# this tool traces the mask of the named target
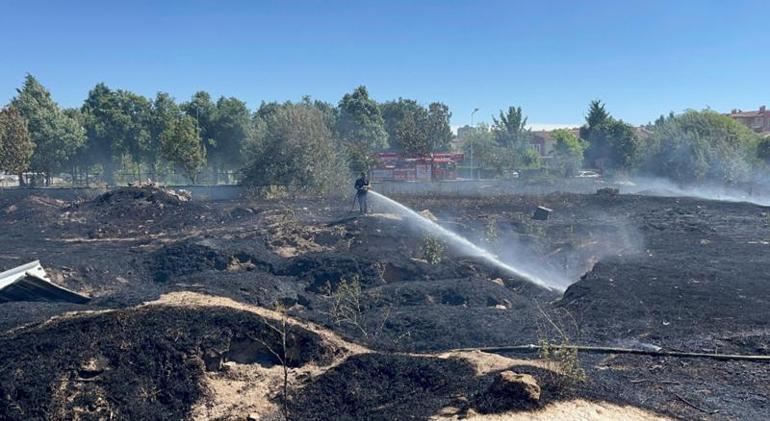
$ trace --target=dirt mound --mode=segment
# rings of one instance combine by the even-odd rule
[[[151,234],[163,229],[177,229],[190,226],[208,218],[207,207],[173,191],[151,186],[142,187],[123,187],[111,190],[89,201],[73,203],[67,210],[73,220],[86,220],[90,229],[87,235],[91,238],[123,237],[132,235]]]
[[[371,420],[456,419],[470,418],[479,414],[496,415],[506,419],[533,419],[542,411],[552,410],[577,397],[598,401],[593,385],[585,384],[565,395],[560,392],[564,377],[560,374],[531,361],[526,362],[482,353],[467,353],[441,357],[409,354],[362,353],[350,356],[346,360],[311,379],[297,391],[290,404],[290,412],[300,419],[315,420],[338,419],[352,420],[363,419]],[[622,412],[613,409],[605,419],[622,419]],[[508,372],[513,378],[500,388],[500,378],[505,377]],[[558,419],[583,419],[566,415]],[[545,414],[540,419],[551,419]],[[595,416],[590,419],[603,419]]]
[[[0,339],[0,419],[63,419],[72,416],[83,419],[184,419],[190,416],[191,407],[207,394],[201,378],[207,370],[219,370],[226,361],[270,367],[279,362],[270,349],[281,349],[281,335],[272,328],[280,323],[254,313],[223,307],[192,307],[153,305],[134,309],[82,315],[53,320],[37,328],[27,329]],[[287,354],[289,367],[297,367],[311,362],[317,365],[330,364],[337,351],[317,334],[293,325],[287,335]]]
[[[122,187],[105,193],[92,200],[98,206],[109,206],[111,207],[120,206],[127,203],[131,206],[140,206],[144,203],[149,203],[157,205],[160,207],[167,206],[182,206],[190,201],[186,196],[178,194],[171,190],[162,189],[157,187]]]

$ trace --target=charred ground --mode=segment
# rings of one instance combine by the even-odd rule
[[[527,264],[572,283],[563,294],[539,288],[475,258],[457,256],[449,246],[439,265],[426,262],[423,247],[426,234],[375,203],[373,216],[355,217],[332,201],[316,200],[196,202],[184,200],[159,190],[128,188],[71,203],[40,196],[0,198],[4,245],[0,254],[0,270],[39,258],[57,283],[95,296],[90,304],[10,303],[0,304],[3,358],[3,416],[14,418],[45,418],[74,405],[96,418],[105,411],[140,416],[137,410],[177,417],[191,416],[193,403],[208,394],[198,379],[212,365],[209,349],[226,350],[240,333],[258,331],[259,320],[231,309],[205,310],[134,306],[180,290],[228,298],[247,305],[284,309],[292,318],[318,323],[350,340],[383,352],[348,359],[317,380],[307,380],[293,401],[294,409],[316,418],[330,417],[329,408],[345,408],[347,417],[388,417],[378,407],[415,408],[417,417],[430,417],[460,394],[469,397],[464,405],[484,413],[481,394],[490,380],[463,372],[463,363],[393,356],[384,352],[435,352],[453,348],[536,343],[542,339],[559,340],[546,319],[554,320],[577,343],[639,347],[656,346],[674,350],[767,354],[769,341],[770,217],[766,208],[748,204],[628,195],[561,194],[465,199],[443,197],[398,199],[417,210],[429,209],[440,223],[507,257],[524,256]],[[767,364],[629,356],[583,356],[588,382],[561,390],[544,385],[548,400],[580,397],[634,405],[664,414],[694,418],[754,418],[767,413],[770,373]],[[61,380],[82,378],[78,371],[89,358],[104,358],[112,369],[99,383],[99,393],[82,392],[83,386]],[[358,284],[356,319],[335,317],[334,304],[341,285]],[[138,389],[117,379],[130,375],[160,394],[149,406],[131,406]],[[125,401],[64,403],[63,396],[52,392],[57,388],[85,399],[122,394]],[[303,363],[328,364],[329,347],[314,343]],[[354,383],[390,385],[351,402]],[[55,315],[84,310],[112,310],[105,314],[80,316],[42,324]],[[537,204],[554,209],[549,221],[534,221],[529,217]],[[402,399],[405,390],[423,390],[416,401]],[[320,390],[331,394],[323,403],[314,400]],[[128,370],[138,364],[147,368],[142,374]],[[165,376],[184,378],[184,382],[165,381]],[[172,332],[188,332],[174,342]],[[532,372],[545,385],[547,375]],[[120,344],[130,352],[113,353]]]

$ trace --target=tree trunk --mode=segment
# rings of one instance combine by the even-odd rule
[[[104,174],[103,175],[104,180],[108,187],[115,185],[114,170],[115,166],[111,159],[105,163],[103,169]]]
[[[25,178],[23,174],[23,172],[19,172],[18,175],[18,183],[20,187],[25,186],[26,186],[26,183]]]

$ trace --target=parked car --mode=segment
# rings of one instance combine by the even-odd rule
[[[594,171],[590,170],[580,170],[576,176],[578,178],[600,178],[601,176],[600,174]]]

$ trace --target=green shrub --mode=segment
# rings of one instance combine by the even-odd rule
[[[430,236],[426,236],[423,241],[422,249],[424,258],[431,264],[438,264],[442,261],[444,252],[444,245],[439,240],[434,237]]]

